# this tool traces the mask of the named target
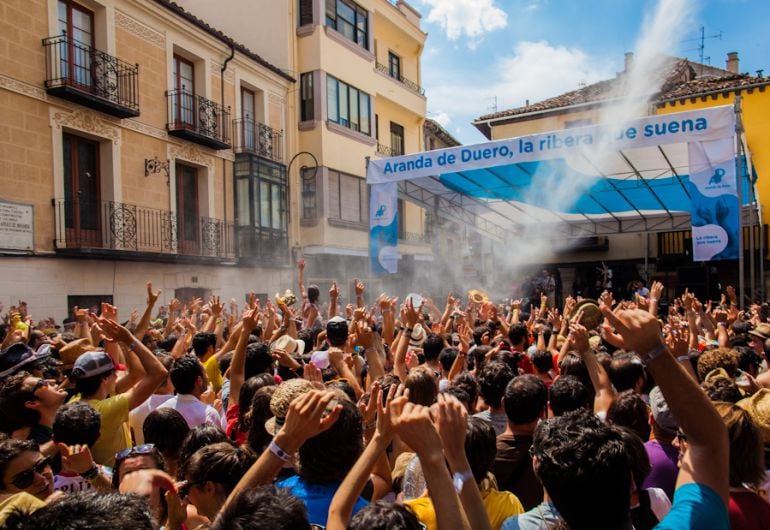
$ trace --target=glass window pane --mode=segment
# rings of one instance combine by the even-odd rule
[[[360,222],[360,202],[359,179],[355,177],[345,175],[342,176],[341,191],[341,216],[344,221]]]
[[[272,219],[272,228],[276,229],[280,229],[283,227],[282,218],[282,212],[280,190],[280,186],[276,185],[271,185]]]
[[[352,6],[349,5],[345,2],[341,0],[337,2],[337,18],[340,19],[341,18],[348,22],[352,24],[355,19],[355,12]]]
[[[328,119],[335,122],[339,122],[338,105],[338,83],[335,78],[328,76],[327,79],[327,97]]]
[[[349,116],[348,93],[348,86],[340,82],[339,99],[339,120],[340,124],[345,126],[349,126]]]
[[[360,130],[362,133],[369,134],[371,133],[370,126],[370,103],[368,94],[360,91],[360,108],[359,112],[360,116]]]
[[[270,206],[270,183],[262,181],[260,184],[260,219],[259,226],[266,227],[270,227],[270,215],[271,211]]]
[[[249,195],[249,179],[245,178],[241,178],[236,180],[236,192],[237,196],[236,213],[236,218],[237,216],[239,226],[251,226],[251,218],[249,204],[250,204]]]
[[[351,87],[349,92],[350,102],[350,116],[351,128],[355,130],[359,130],[359,91],[356,89]]]

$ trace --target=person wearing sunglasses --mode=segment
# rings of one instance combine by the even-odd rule
[[[60,390],[54,381],[41,378],[26,371],[22,371],[8,377],[0,382],[0,428],[9,434],[20,430],[27,439],[34,440],[40,447],[44,455],[53,457],[59,454],[52,440],[52,429],[55,415],[67,397],[66,391]],[[58,461],[54,467],[59,468]],[[15,437],[20,438],[18,432]]]
[[[152,444],[147,443],[119,451],[114,457],[114,467],[112,471],[112,488],[125,493],[124,481],[128,475],[145,470],[159,470],[165,472],[166,468],[164,460],[157,448]],[[157,520],[162,521],[166,519],[168,508],[162,492],[155,487],[145,495]]]
[[[41,500],[48,498],[54,490],[54,479],[50,458],[42,455],[36,442],[29,440],[6,439],[0,443],[0,494],[13,494],[25,491]]]

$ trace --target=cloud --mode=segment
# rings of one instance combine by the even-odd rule
[[[454,41],[465,35],[468,39],[468,46],[474,48],[482,40],[484,33],[507,27],[507,14],[501,9],[495,5],[495,0],[422,0],[430,9],[426,19],[427,23],[435,23],[443,29],[448,39]]]
[[[453,121],[468,122],[491,111],[490,106],[497,97],[497,110],[523,106],[527,100],[533,103],[579,88],[583,83],[588,84],[613,77],[615,73],[613,65],[590,55],[578,48],[552,45],[545,41],[523,41],[514,46],[512,55],[502,57],[485,72],[481,72],[477,69],[472,72],[451,71],[452,79],[436,79],[436,85],[427,85],[428,103],[431,111],[437,114],[446,113]],[[469,68],[478,68],[470,64]]]
[[[432,113],[428,116],[432,119],[438,123],[443,127],[446,128],[452,120],[448,113],[441,111],[443,112],[438,112],[434,114]]]

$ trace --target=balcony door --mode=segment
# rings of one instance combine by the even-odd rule
[[[242,133],[243,148],[253,153],[256,149],[256,136],[255,113],[256,104],[255,101],[255,94],[252,90],[242,87],[241,89]]]
[[[99,157],[99,143],[94,141],[68,134],[63,134],[64,215],[65,236],[68,246],[101,246],[102,241],[101,234],[100,211],[101,207],[100,192]]]
[[[176,164],[176,193],[177,223],[177,232],[180,254],[200,254],[199,213],[198,180],[198,173],[196,168],[181,164]]]
[[[62,39],[59,48],[61,70],[60,75],[68,83],[76,85],[82,88],[90,88],[93,84],[92,72],[93,62],[92,52],[94,45],[94,17],[93,12],[73,2],[62,0],[58,0],[58,29],[60,35],[66,35],[67,39]]]
[[[173,60],[174,95],[172,103],[173,107],[173,115],[176,127],[196,129],[195,102],[194,77],[194,64],[178,55],[174,55]]]

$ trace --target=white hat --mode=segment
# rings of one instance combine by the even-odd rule
[[[302,355],[304,353],[305,345],[303,340],[293,338],[288,335],[283,335],[271,344],[271,349],[281,349],[290,354]]]
[[[410,338],[410,346],[417,347],[421,347],[427,335],[425,330],[422,325],[418,323],[414,327],[411,333]]]

